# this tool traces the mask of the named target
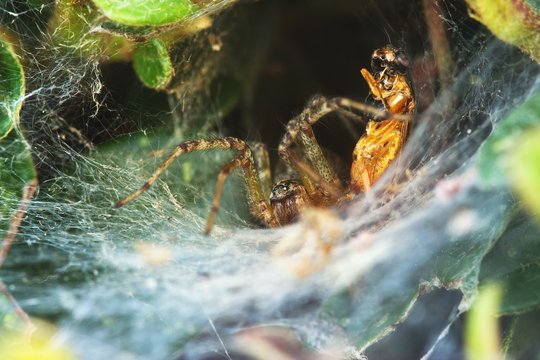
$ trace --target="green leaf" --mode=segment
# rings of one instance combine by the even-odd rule
[[[433,277],[438,279],[444,286],[452,288],[457,284],[461,289],[463,280],[473,281],[474,279],[468,278],[469,274],[477,270],[485,256],[501,237],[514,215],[516,207],[508,191],[501,189],[497,192],[488,192],[481,194],[469,194],[472,202],[478,202],[474,207],[459,209],[449,217],[446,230],[454,234],[458,233],[459,235],[451,235],[448,243],[434,259],[434,273]],[[471,224],[471,228],[477,228],[469,233],[461,235],[459,228],[467,224]],[[492,209],[489,214],[484,213],[487,208]]]
[[[37,326],[32,332],[32,337],[28,333],[17,328],[0,328],[0,358],[4,359],[19,360],[27,359],[46,360],[72,360],[77,359],[67,346],[58,344],[56,340],[57,330],[54,326],[39,320],[35,319],[33,321]]]
[[[500,358],[499,330],[498,321],[496,316],[500,304],[502,288],[498,285],[490,284],[481,288],[477,297],[467,317],[465,336],[467,359],[471,360],[492,359]]]
[[[24,93],[24,77],[21,65],[15,53],[12,45],[4,37],[0,36],[0,139],[4,138],[11,130],[15,125],[18,120],[18,115],[22,104]]]
[[[21,134],[18,124],[20,110],[24,95],[24,75],[22,67],[18,60],[13,47],[5,36],[0,36],[0,125],[1,130],[0,147],[0,230],[5,230],[8,226],[12,215],[21,197],[23,187],[36,177],[28,145]]]
[[[133,57],[133,66],[140,80],[148,87],[156,89],[163,89],[168,85],[172,78],[174,72],[172,63],[165,45],[160,39],[155,39],[148,42],[138,45],[135,53]]]
[[[514,188],[520,198],[527,207],[536,217],[540,222],[540,192],[537,190],[540,189],[540,126],[519,137],[517,146],[514,152],[510,153],[508,157],[507,166],[510,171],[508,171],[512,187]]]
[[[69,0],[58,0],[55,5],[53,14],[48,23],[49,29],[53,42],[59,45],[63,48],[85,58],[93,58],[97,57],[109,61],[125,61],[131,58],[131,54],[133,50],[133,46],[131,42],[123,36],[116,34],[101,33],[93,30],[97,28],[102,16],[98,11],[89,4],[84,2]]]
[[[524,310],[534,309],[539,307],[540,291],[540,265],[536,264],[530,264],[532,265],[514,271],[508,274],[504,277],[505,283],[505,292],[504,301],[500,311],[503,313],[514,313],[521,312]]]
[[[515,109],[495,127],[494,131],[486,141],[480,150],[478,164],[479,171],[483,184],[487,186],[506,185],[508,182],[509,171],[508,170],[508,157],[512,155],[518,145],[522,140],[521,136],[526,132],[535,127],[540,125],[540,90],[533,95],[523,104]]]
[[[491,32],[502,40],[518,47],[538,62],[540,62],[540,37],[538,33],[538,25],[540,22],[540,2],[536,0],[513,1],[501,0],[468,0],[466,1],[471,11],[471,16],[489,28]]]
[[[395,325],[403,321],[407,316],[414,303],[416,302],[419,294],[416,284],[412,284],[408,289],[404,289],[393,291],[392,296],[380,298],[378,293],[380,290],[374,287],[368,289],[376,293],[376,300],[372,300],[370,296],[362,295],[363,302],[351,295],[348,290],[328,298],[323,305],[323,310],[325,314],[340,320],[340,322],[355,341],[356,346],[362,349],[380,340],[394,330]],[[362,289],[367,292],[368,290]]]
[[[323,309],[326,314],[338,319],[349,334],[354,337],[356,346],[363,349],[392,331],[396,325],[405,319],[419,295],[438,287],[461,290],[467,299],[476,292],[477,277],[479,267],[486,254],[500,238],[515,213],[515,205],[509,192],[503,189],[472,191],[465,197],[457,198],[455,203],[440,207],[436,204],[420,213],[408,223],[406,230],[378,234],[381,238],[374,238],[373,242],[394,240],[395,255],[390,257],[367,276],[360,281],[361,285],[354,284],[325,301]],[[394,264],[403,265],[398,270]],[[491,209],[488,213],[485,209]],[[396,250],[400,246],[404,247]]]
[[[540,175],[538,168],[540,157],[540,92],[536,92],[524,103],[511,112],[495,129],[482,148],[479,155],[479,171],[484,184],[489,186],[500,185],[513,187],[522,202],[536,215],[540,210],[540,199],[537,194],[537,190],[540,185]],[[495,281],[501,284],[504,290],[500,312],[504,314],[513,314],[539,308],[540,304],[540,271],[538,264],[540,257],[540,248],[538,241],[540,230],[532,219],[522,214],[505,234],[482,263],[480,278],[481,283]]]
[[[511,224],[508,230],[501,238],[497,244],[484,260],[481,267],[480,278],[481,284],[496,282],[501,285],[504,290],[500,310],[500,314],[514,314],[540,308],[540,266],[538,262],[540,258],[540,244],[539,240],[540,228],[528,215],[522,214]]]
[[[520,359],[531,358],[538,359],[540,354],[537,347],[538,341],[538,335],[540,332],[540,311],[532,311],[513,317],[512,322],[504,340],[504,351],[507,359]],[[524,357],[526,353],[528,357]]]
[[[142,26],[151,25],[155,26],[169,24],[177,22],[193,14],[197,10],[197,6],[190,0],[161,0],[157,1],[141,0],[93,0],[95,5],[110,19],[121,24],[136,26]]]
[[[102,33],[114,35],[121,37],[136,43],[145,42],[153,39],[158,38],[169,44],[175,43],[198,32],[208,28],[212,26],[212,18],[207,14],[204,16],[200,16],[192,18],[188,21],[181,22],[172,26],[168,25],[160,26],[133,26],[121,24],[110,20],[102,21],[99,27],[91,29],[97,33]]]

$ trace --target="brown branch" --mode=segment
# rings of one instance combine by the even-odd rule
[[[449,86],[454,75],[455,65],[451,53],[448,39],[444,22],[441,16],[441,12],[437,4],[437,0],[423,0],[423,9],[429,37],[435,60],[442,88],[445,88]]]
[[[29,338],[32,334],[36,329],[36,327],[29,316],[22,308],[18,303],[16,299],[15,299],[1,279],[0,280],[0,293],[4,294],[4,295],[14,308],[16,315],[23,320],[26,325],[26,329],[25,333]]]
[[[20,225],[25,216],[29,204],[38,187],[38,183],[37,180],[33,180],[24,186],[23,190],[23,194],[16,212],[11,220],[7,234],[4,239],[0,251],[0,268],[1,268],[15,239]],[[27,327],[26,333],[28,337],[34,332],[36,328],[28,315],[21,307],[0,278],[0,293],[4,294],[4,295],[13,306],[18,317],[22,319],[26,323]]]
[[[2,247],[0,250],[0,268],[1,268],[14,241],[18,231],[18,229],[23,219],[26,214],[26,210],[34,194],[38,187],[37,180],[34,180],[24,186],[23,190],[23,194],[17,210],[11,221],[7,234],[3,241]]]

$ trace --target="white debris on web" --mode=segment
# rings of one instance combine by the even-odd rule
[[[460,69],[452,85],[443,91],[425,111],[418,113],[409,139],[395,170],[403,175],[390,193],[388,189],[397,176],[388,175],[368,193],[330,213],[306,215],[304,222],[277,230],[258,229],[237,214],[246,211],[234,189],[242,186],[239,176],[228,183],[222,212],[227,226],[217,226],[210,237],[202,235],[217,170],[209,175],[200,169],[220,161],[190,154],[184,165],[176,165],[152,190],[122,209],[112,209],[113,203],[144,183],[156,160],[141,161],[135,146],[90,152],[90,143],[67,118],[106,113],[111,122],[98,127],[104,132],[120,129],[125,116],[106,94],[95,96],[104,90],[98,60],[82,58],[59,47],[48,47],[49,54],[26,51],[28,86],[23,115],[40,167],[48,172],[37,199],[30,205],[27,218],[19,232],[19,243],[2,272],[2,279],[28,313],[57,322],[62,340],[83,359],[117,358],[158,359],[178,354],[194,359],[229,348],[231,337],[246,328],[268,326],[288,328],[312,346],[339,358],[345,351],[360,357],[363,349],[394,329],[392,325],[405,317],[419,295],[419,283],[440,279],[442,286],[459,288],[467,273],[460,273],[460,265],[478,263],[477,253],[486,253],[503,230],[514,204],[511,195],[503,190],[491,191],[482,188],[475,167],[476,153],[493,128],[506,114],[540,87],[537,65],[513,48],[486,36],[466,36],[460,24],[447,20],[460,47],[455,49]],[[26,2],[10,1],[10,6],[0,5],[0,20],[8,25],[29,12],[51,11],[53,1],[33,10]],[[42,32],[37,48],[50,45],[44,23],[32,28],[15,28],[20,37]],[[188,91],[178,90],[179,98],[194,107],[193,114],[209,99],[190,101]],[[230,5],[231,1],[213,1],[209,13]],[[185,57],[196,56],[196,46],[187,44]],[[322,223],[320,237],[310,224]],[[201,184],[188,180],[208,176]],[[154,149],[168,145],[165,140]],[[339,350],[332,343],[344,344]]]

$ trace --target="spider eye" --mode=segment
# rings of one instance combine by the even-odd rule
[[[271,202],[281,201],[290,197],[294,195],[296,187],[297,187],[298,183],[292,180],[283,180],[274,185],[271,192],[270,197]]]

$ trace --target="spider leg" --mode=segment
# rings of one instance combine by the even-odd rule
[[[259,177],[261,185],[262,190],[264,194],[270,194],[272,189],[272,176],[271,171],[270,160],[267,148],[265,144],[260,142],[250,142],[249,145],[252,152],[255,163]]]
[[[216,183],[214,196],[211,205],[211,209],[210,214],[208,217],[206,226],[205,233],[207,236],[210,232],[218,212],[221,199],[225,182],[230,172],[236,168],[241,165],[241,159],[239,159],[240,155],[229,162],[223,166],[218,176]]]
[[[327,183],[310,165],[303,161],[299,158],[296,152],[290,152],[291,158],[297,169],[301,169],[305,175],[308,175],[310,179],[314,180],[316,182],[329,194],[334,198],[337,199],[339,198],[341,194],[340,189]]]
[[[278,148],[279,155],[285,162],[288,165],[295,168],[300,176],[302,181],[305,185],[307,191],[312,194],[316,192],[317,188],[311,176],[304,171],[293,159],[298,158],[291,146],[295,143],[299,145],[316,173],[326,182],[332,186],[341,188],[341,184],[325,157],[315,137],[311,126],[328,113],[334,112],[336,108],[332,106],[324,97],[317,97],[310,102],[309,106],[300,114],[288,122],[285,135],[282,138]]]
[[[385,118],[390,116],[390,114],[377,108],[344,98],[325,99],[327,98],[320,96],[313,99],[305,110],[296,117],[289,121],[286,133],[282,138],[278,150],[280,157],[290,166],[295,168],[299,174],[309,193],[315,193],[317,186],[314,184],[313,177],[308,174],[299,166],[295,164],[292,147],[294,143],[298,144],[313,168],[327,184],[336,188],[343,187],[324,155],[313,133],[312,126],[326,115],[332,112],[337,111],[358,120],[359,116],[351,112],[349,109],[353,109],[374,114]]]
[[[113,207],[118,208],[137,198],[151,187],[162,173],[170,166],[175,159],[184,154],[196,151],[202,151],[214,149],[226,149],[235,150],[239,153],[236,157],[224,166],[219,175],[213,205],[216,209],[211,212],[207,225],[207,232],[211,229],[219,203],[224,182],[229,172],[238,167],[242,168],[246,185],[248,201],[250,210],[254,217],[271,227],[279,226],[271,210],[270,204],[262,190],[260,181],[251,151],[244,141],[230,137],[225,138],[206,140],[196,140],[188,141],[178,145],[154,172],[148,180],[136,191],[116,203]]]
[[[317,193],[318,189],[316,183],[323,184],[319,179],[324,180],[327,193],[328,191],[328,186],[338,189],[342,189],[342,185],[325,157],[313,133],[312,126],[323,117],[331,112],[336,111],[358,120],[358,115],[352,113],[350,109],[370,114],[382,120],[387,119],[402,121],[407,122],[411,117],[407,115],[393,114],[387,111],[346,98],[336,98],[330,99],[320,96],[313,99],[306,109],[296,117],[289,121],[286,133],[282,138],[278,150],[279,154],[286,164],[294,168],[298,173],[309,194]],[[292,148],[293,144],[297,144],[300,147],[310,164],[303,165],[311,165],[313,171],[308,171],[306,167],[299,163],[299,157]]]

